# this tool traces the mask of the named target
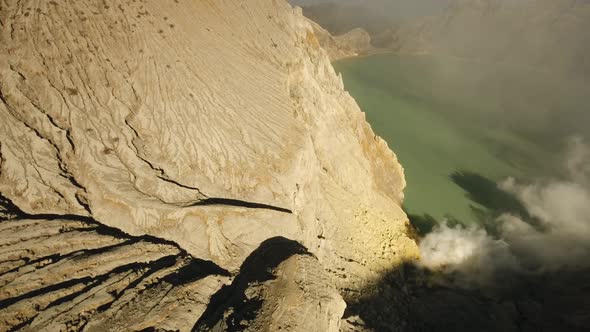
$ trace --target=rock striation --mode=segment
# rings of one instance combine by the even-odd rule
[[[90,218],[73,215],[29,215],[19,210],[2,197],[0,203],[4,210],[0,227],[2,242],[0,249],[0,329],[5,330],[44,331],[72,331],[143,330],[151,328],[162,330],[190,330],[193,326],[195,318],[206,310],[210,297],[230,280],[230,273],[211,262],[194,258],[174,243],[146,235],[139,237],[130,236],[116,229],[99,224]]]
[[[230,329],[338,330],[345,305],[341,298],[351,299],[393,266],[418,257],[417,246],[408,231],[409,223],[401,207],[405,182],[402,168],[385,142],[374,134],[354,100],[349,96],[302,12],[278,0],[234,1],[142,0],[116,3],[86,0],[73,2],[6,0],[0,2],[0,185],[3,210],[0,245],[1,330],[153,330]]]

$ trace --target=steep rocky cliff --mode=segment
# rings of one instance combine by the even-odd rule
[[[386,270],[417,256],[417,247],[408,234],[408,219],[400,207],[405,184],[403,170],[385,142],[374,134],[354,100],[347,94],[308,22],[285,2],[271,0],[235,1],[140,0],[130,2],[1,0],[0,13],[0,189],[3,211],[0,226],[0,329],[49,330],[235,329],[240,330],[337,330],[345,305],[341,297],[351,301]]]

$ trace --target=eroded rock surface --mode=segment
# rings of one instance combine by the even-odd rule
[[[230,273],[212,262],[196,259],[173,243],[149,236],[135,237],[97,223],[91,218],[73,215],[29,215],[20,211],[4,198],[0,198],[0,233],[2,240],[0,247],[0,330],[47,331],[118,331],[141,330],[152,328],[163,330],[190,330],[200,315],[206,310],[211,296],[230,280]]]
[[[405,183],[402,168],[383,140],[375,135],[329,63],[328,57],[301,12],[280,1],[225,1],[149,0],[126,2],[76,1],[72,2],[3,0],[0,9],[0,192],[19,212],[1,224],[9,234],[20,231],[28,234],[2,237],[0,244],[7,268],[2,277],[18,275],[20,287],[0,286],[9,307],[5,307],[5,327],[68,326],[74,329],[110,326],[124,330],[152,326],[185,330],[199,318],[210,296],[223,284],[240,275],[245,260],[268,239],[283,238],[298,242],[310,254],[291,256],[272,270],[276,278],[261,294],[280,294],[282,285],[307,279],[304,290],[327,286],[320,302],[331,305],[315,317],[332,331],[339,325],[331,320],[342,310],[341,302],[329,288],[351,293],[376,280],[381,272],[418,255],[415,243],[407,234],[408,220],[401,208]],[[135,289],[142,286],[144,269],[163,276],[178,273],[197,260],[231,274],[212,273],[183,285],[168,283],[142,295]],[[70,258],[29,266],[38,258],[57,254],[59,259],[79,250],[83,260],[72,268]],[[159,309],[158,322],[143,323],[145,303],[172,307]],[[58,287],[49,294],[38,289],[86,277],[84,285],[68,284],[67,292]],[[273,312],[280,295],[267,296],[260,312]],[[87,227],[104,227],[121,230],[121,236],[104,235]],[[315,298],[299,294],[290,284],[283,296],[306,300]],[[99,275],[110,287],[87,290]],[[291,330],[302,330],[304,316],[290,324]],[[262,315],[251,321],[267,325],[274,320]],[[93,304],[78,301],[72,294],[88,295]],[[26,250],[29,258],[11,258],[17,250]],[[191,292],[188,305],[174,301]],[[44,304],[25,309],[41,295]],[[84,250],[98,250],[92,259],[83,254]],[[36,242],[37,234],[48,234],[41,243]],[[116,303],[121,309],[109,312]],[[300,306],[314,308],[306,302]]]

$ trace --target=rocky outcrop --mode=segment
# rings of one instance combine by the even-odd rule
[[[8,235],[0,239],[4,283],[0,288],[4,303],[2,328],[91,330],[101,325],[113,330],[150,329],[187,330],[209,321],[212,326],[227,327],[216,313],[230,310],[223,318],[241,314],[232,300],[242,295],[257,305],[242,310],[254,313],[242,321],[258,329],[289,322],[287,330],[307,330],[311,325],[336,331],[344,307],[338,292],[346,297],[368,287],[384,270],[417,256],[416,244],[408,235],[408,220],[401,208],[404,184],[403,170],[385,142],[374,134],[353,99],[347,94],[307,21],[286,3],[271,1],[141,1],[115,4],[82,0],[70,3],[5,0],[0,3],[0,191],[10,208],[0,225]],[[267,268],[265,280],[257,280],[247,262],[268,240],[285,238],[302,247]],[[221,311],[209,307],[209,298],[218,298],[224,288],[232,294],[223,297]],[[274,247],[288,251],[292,244]],[[255,282],[244,289],[243,280]],[[313,318],[300,310],[314,311]]]
[[[0,198],[3,211],[0,226],[3,242],[0,248],[0,328],[30,331],[84,330],[89,331],[144,330],[212,330],[206,323],[217,318],[216,312],[229,307],[223,301],[228,297],[239,299],[228,318],[219,321],[223,331],[231,329],[257,330],[295,327],[299,330],[337,330],[345,305],[337,290],[333,288],[316,258],[297,242],[281,238],[269,239],[247,258],[235,280],[230,285],[231,273],[213,263],[195,258],[174,243],[149,236],[130,236],[116,229],[104,226],[89,218],[71,215],[30,215],[21,211],[4,198]],[[312,320],[309,313],[317,315]]]
[[[336,36],[335,39],[340,48],[352,50],[355,55],[361,55],[369,53],[373,48],[371,44],[371,37],[368,32],[361,28],[356,28],[342,35]]]
[[[352,57],[369,53],[373,48],[371,44],[371,37],[363,28],[356,28],[344,34],[338,36],[334,36],[328,31],[315,22],[308,20],[320,45],[326,50],[331,60],[336,60],[349,57]]]
[[[47,331],[85,330],[90,331],[159,329],[166,330],[190,330],[198,317],[206,310],[210,297],[230,280],[230,273],[212,262],[194,258],[174,243],[149,236],[130,236],[116,229],[99,224],[90,218],[72,215],[30,215],[20,211],[4,198],[0,198],[0,204],[5,209],[0,224],[2,239],[0,250],[0,330]]]
[[[268,330],[273,331],[297,329],[303,331],[338,331],[339,322],[345,308],[345,303],[336,291],[332,288],[317,261],[300,243],[283,238],[274,238],[266,241],[244,262],[234,282],[217,293],[212,300],[212,310],[203,315],[197,324],[197,331],[231,331],[235,330],[254,331]]]

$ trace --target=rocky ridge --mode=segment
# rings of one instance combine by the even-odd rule
[[[342,35],[334,36],[328,31],[320,26],[318,23],[308,20],[312,27],[313,27],[314,33],[321,47],[325,49],[332,61],[338,60],[344,58],[353,57],[370,53],[374,49],[371,43],[371,38],[368,32],[361,28],[356,28]]]

